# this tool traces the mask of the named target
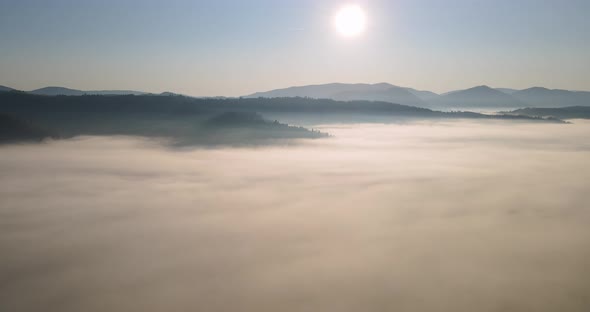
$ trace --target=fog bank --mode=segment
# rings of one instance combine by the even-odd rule
[[[170,149],[156,141],[130,137],[84,137],[35,145],[0,146],[0,311],[452,311],[590,311],[590,204],[590,122],[575,120],[573,125],[459,121],[394,125],[348,125],[319,127],[335,137],[301,142],[296,146],[245,148]]]

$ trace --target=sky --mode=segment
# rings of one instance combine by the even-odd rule
[[[128,89],[155,92],[169,91],[198,96],[237,96],[289,86],[337,82],[368,83],[388,82],[397,85],[442,92],[482,85],[522,89],[534,86],[575,90],[590,90],[590,21],[590,1],[584,0],[355,0],[258,0],[248,1],[226,0],[205,1],[103,0],[0,0],[0,84],[25,91],[47,86],[61,86],[85,90]],[[364,33],[354,38],[345,38],[334,29],[334,15],[342,6],[356,4],[365,10],[368,23]]]

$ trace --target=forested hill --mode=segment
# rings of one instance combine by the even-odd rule
[[[227,112],[249,112],[280,114],[299,113],[321,115],[371,115],[385,117],[448,118],[471,118],[540,120],[535,118],[523,116],[509,116],[499,115],[493,116],[468,112],[441,112],[428,109],[385,102],[361,101],[336,101],[328,99],[293,98],[250,98],[210,99],[179,96],[134,95],[116,96],[85,95],[81,96],[47,96],[35,95],[17,92],[0,93],[0,112],[22,115],[32,115],[61,113],[78,114],[98,113],[105,114],[119,114],[123,113],[142,114],[213,114]]]
[[[574,119],[578,118],[583,119],[590,119],[590,106],[571,106],[573,107],[549,108],[527,108],[515,110],[509,113],[517,115],[522,115],[538,117],[546,117],[550,116],[561,119]]]
[[[62,138],[67,138],[82,135],[128,135],[169,138],[179,144],[216,144],[247,145],[306,138],[322,138],[328,134],[292,125],[307,125],[312,127],[319,124],[338,123],[392,122],[402,119],[466,118],[483,119],[504,119],[549,122],[561,122],[560,120],[516,115],[489,115],[467,112],[440,112],[427,109],[384,102],[356,101],[345,102],[326,99],[292,98],[209,99],[178,96],[135,95],[115,96],[88,95],[80,96],[43,96],[11,91],[0,93],[0,112],[30,122],[33,126],[48,130]]]
[[[88,113],[111,113],[115,112],[140,113],[204,113],[232,111],[281,112],[288,113],[292,112],[315,113],[325,112],[338,113],[348,112],[353,113],[384,113],[382,112],[427,116],[439,113],[426,109],[384,102],[354,101],[348,102],[325,99],[295,98],[233,98],[227,99],[205,98],[194,98],[179,96],[134,95],[116,96],[85,95],[81,96],[44,96],[15,92],[0,93],[0,111],[23,112],[53,112]]]
[[[0,144],[19,142],[38,142],[43,140],[43,139],[55,137],[55,134],[40,128],[24,120],[11,116],[0,114]]]

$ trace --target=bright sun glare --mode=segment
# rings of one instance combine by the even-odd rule
[[[337,31],[342,35],[348,37],[354,37],[359,35],[365,30],[366,24],[366,17],[365,13],[362,8],[356,5],[349,5],[340,9],[337,13],[334,20]]]

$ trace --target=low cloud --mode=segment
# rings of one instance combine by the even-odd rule
[[[590,227],[589,191],[590,123],[578,121],[571,125],[459,121],[394,125],[348,125],[319,127],[335,136],[284,147],[172,149],[156,141],[129,137],[85,137],[36,145],[0,146],[0,306],[9,311],[452,311],[588,311],[590,307]]]

